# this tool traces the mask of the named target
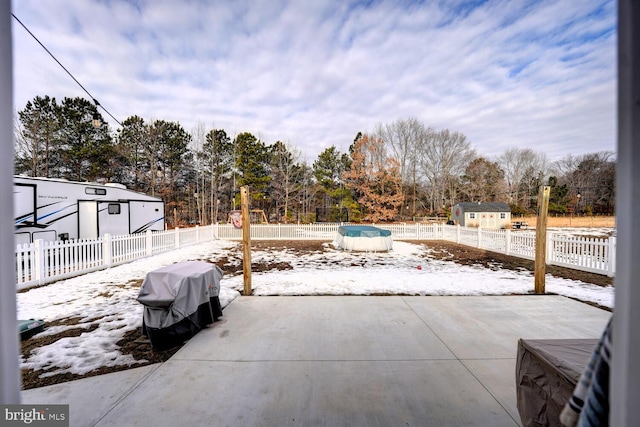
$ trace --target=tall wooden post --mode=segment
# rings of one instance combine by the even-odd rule
[[[541,186],[539,191],[538,200],[538,214],[536,228],[536,241],[535,262],[534,277],[536,294],[545,294],[546,256],[547,219],[550,191],[550,186]]]
[[[244,295],[247,296],[252,294],[251,272],[251,250],[250,227],[249,200],[248,195],[248,188],[245,186],[240,188],[241,194],[242,229],[243,253],[243,263],[244,285]]]

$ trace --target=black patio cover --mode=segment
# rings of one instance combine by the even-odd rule
[[[594,339],[520,339],[518,343],[516,366],[517,408],[521,417],[523,427],[561,427],[560,414],[564,406],[569,400],[598,340]]]

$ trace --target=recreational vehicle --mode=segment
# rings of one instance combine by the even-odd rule
[[[14,176],[13,183],[15,238],[17,244],[33,242],[37,239],[48,241],[74,239],[93,239],[108,233],[115,235],[139,233],[148,230],[161,231],[165,229],[164,216],[164,204],[161,199],[133,191],[120,184],[101,184],[82,182],[74,182],[60,179]]]

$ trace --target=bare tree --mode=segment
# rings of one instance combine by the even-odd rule
[[[316,196],[317,187],[314,183],[313,169],[305,161],[301,165],[301,169],[300,182],[301,188],[298,193],[297,202],[297,222],[306,221],[310,221],[312,217],[312,203]]]
[[[300,150],[289,143],[285,144],[278,140],[272,148],[271,174],[273,178],[270,183],[271,189],[271,196],[276,204],[276,211],[279,217],[279,208],[283,207],[285,222],[289,216],[289,204],[293,193],[297,192],[301,186],[300,178],[302,170],[299,164],[301,156]]]
[[[14,169],[17,174],[29,172],[29,176],[38,176],[39,166],[39,156],[32,153],[38,153],[38,147],[39,145],[37,141],[30,141],[25,134],[25,130],[17,116],[14,116]]]
[[[467,140],[465,135],[457,131],[453,132],[447,129],[438,131],[429,128],[424,130],[419,152],[417,157],[421,168],[428,182],[430,191],[430,202],[432,211],[442,204],[448,203],[450,206],[456,202],[457,197],[459,177],[463,175],[466,167],[476,156],[475,151]]]
[[[551,163],[549,172],[553,175],[557,177],[561,177],[570,174],[576,170],[580,162],[581,156],[574,156],[573,154],[569,154],[563,158],[552,163]]]
[[[562,177],[566,181],[570,182],[570,190],[574,193],[581,195],[578,210],[587,214],[598,213],[605,213],[609,214],[613,213],[615,206],[615,177],[616,173],[615,168],[614,153],[610,151],[601,151],[603,152],[589,153],[578,157],[575,169]]]
[[[196,188],[194,193],[196,200],[196,207],[198,214],[199,223],[203,225],[208,223],[207,214],[207,188],[210,187],[210,180],[208,175],[205,170],[204,163],[204,158],[201,154],[206,140],[206,131],[204,123],[198,120],[191,132],[191,136],[190,149],[196,153],[194,165],[196,176]]]
[[[508,202],[513,205],[529,208],[531,204],[532,193],[537,191],[537,186],[548,173],[549,167],[545,153],[538,153],[529,148],[524,149],[516,148],[512,148],[505,151],[502,155],[498,157],[497,162],[505,173],[505,179],[507,184],[508,198]]]
[[[417,153],[424,130],[424,125],[415,118],[411,118],[404,120],[400,120],[387,124],[377,124],[375,131],[375,136],[382,139],[391,152],[391,156],[398,162],[400,175],[403,184],[411,190],[403,191],[403,198],[407,203],[409,199],[408,191],[412,192],[411,197],[412,212],[415,214],[416,209],[417,187]]]

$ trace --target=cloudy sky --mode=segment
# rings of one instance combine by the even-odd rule
[[[12,11],[105,108],[121,122],[134,113],[148,120],[161,119],[179,122],[189,132],[200,122],[208,128],[224,128],[230,136],[247,130],[269,144],[279,140],[295,145],[311,163],[322,150],[333,145],[345,153],[358,131],[372,131],[376,124],[414,117],[434,129],[446,128],[464,133],[480,155],[493,159],[509,148],[529,148],[546,153],[551,161],[568,155],[616,149],[616,2],[605,0],[474,0],[405,1],[275,0],[206,1],[150,0],[115,1],[105,0],[13,0]],[[14,109],[21,110],[34,96],[89,97],[14,19]]]

